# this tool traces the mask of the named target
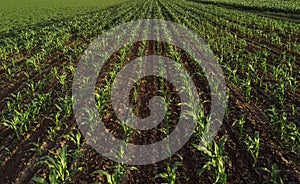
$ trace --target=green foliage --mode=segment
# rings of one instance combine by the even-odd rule
[[[254,168],[256,164],[259,157],[260,143],[259,144],[260,140],[259,132],[257,131],[255,131],[253,139],[251,136],[247,135],[246,134],[246,138],[245,141],[244,141],[247,147],[247,148],[251,155],[254,160],[253,166]]]
[[[125,0],[112,0],[108,1],[104,0],[56,0],[49,1],[41,0],[29,0],[23,1],[13,0],[9,1],[1,0],[0,3],[0,11],[2,14],[0,24],[0,32],[10,30],[14,28],[18,28],[24,26],[44,23],[48,21],[59,20],[87,13],[88,12],[95,11],[117,4],[127,1]]]
[[[35,177],[34,176],[33,181],[43,184],[48,183],[66,183],[71,181],[72,176],[74,176],[78,171],[82,170],[82,168],[77,161],[78,157],[77,153],[76,152],[72,152],[67,149],[67,146],[65,146],[56,152],[50,151],[48,152],[52,155],[50,156],[48,155],[42,158],[44,159],[37,164],[42,164],[47,166],[50,171],[49,175],[48,176],[48,182],[46,179],[39,177]]]
[[[216,178],[214,183],[226,183],[227,177],[226,170],[225,166],[227,158],[224,155],[224,148],[227,138],[227,136],[223,136],[220,140],[220,142],[218,143],[214,141],[206,147],[207,146],[202,146],[197,144],[193,144],[194,147],[198,150],[204,155],[205,155],[206,164],[200,169],[198,174],[202,174],[203,173],[207,170],[211,170],[211,168],[213,168]]]
[[[179,167],[179,166],[183,165],[179,162],[177,161],[172,165],[174,166],[170,166],[170,164],[167,165],[167,172],[165,173],[161,173],[156,175],[155,178],[161,178],[165,180],[168,184],[175,184],[177,178],[177,174],[176,174]]]
[[[98,174],[106,176],[106,180],[108,184],[121,184],[124,179],[129,171],[136,170],[137,170],[137,168],[132,166],[126,166],[122,164],[118,164],[118,165],[112,167],[114,170],[115,171],[111,174],[106,171],[102,170],[97,170],[92,173],[93,174]]]
[[[240,130],[240,131],[239,134],[240,132],[240,137],[244,136],[243,135],[243,129],[245,122],[245,116],[243,116],[238,120],[236,120],[233,124],[233,126],[238,125]]]
[[[31,144],[30,150],[42,156],[45,151],[42,144],[46,142],[57,141],[58,133],[68,128],[72,113],[72,100],[70,94],[70,89],[71,80],[75,73],[77,61],[94,37],[108,29],[126,22],[143,18],[159,18],[174,21],[187,27],[204,38],[213,50],[223,68],[230,91],[230,97],[234,97],[241,95],[246,98],[238,99],[239,103],[258,106],[264,109],[270,109],[264,112],[269,118],[269,125],[273,138],[281,142],[277,146],[287,154],[291,152],[299,155],[300,145],[299,127],[297,123],[299,108],[297,103],[299,99],[298,68],[299,64],[297,56],[300,52],[299,37],[300,26],[291,22],[272,19],[245,12],[189,1],[148,0],[146,1],[138,0],[105,9],[109,5],[125,2],[125,0],[102,1],[104,0],[65,1],[59,0],[50,1],[28,0],[20,2],[0,0],[0,10],[1,14],[0,23],[0,59],[1,85],[6,93],[1,93],[3,103],[0,122],[1,128],[14,131],[11,137],[18,137],[14,142],[20,142],[24,135],[36,130],[40,125],[45,126],[40,122],[47,122],[47,131],[48,135]],[[72,182],[72,176],[82,169],[76,161],[81,154],[82,138],[81,132],[64,133],[63,137],[76,146],[76,150],[70,150],[65,147],[42,158],[41,164],[48,166],[49,174],[46,178],[36,178],[32,179],[39,183],[63,183]],[[205,159],[205,165],[200,169],[199,174],[211,169],[215,172],[215,183],[225,183],[227,178],[225,165],[228,158],[224,155],[224,147],[226,140],[225,136],[218,142],[207,143],[203,137],[204,146],[194,145]],[[132,45],[129,45],[120,50],[119,61],[105,77],[104,85],[101,89],[96,88],[96,105],[101,115],[107,113],[107,104],[110,98],[111,83],[125,63]],[[213,0],[210,2],[224,2],[258,9],[289,11],[299,11],[299,2],[278,0],[272,1],[259,0],[255,1],[223,0]],[[254,160],[253,167],[259,165],[260,155],[260,142],[262,138],[258,131],[253,135],[246,135],[244,130],[245,116],[241,117],[233,123],[239,127],[240,141],[243,141]],[[204,106],[200,107],[200,115],[196,114],[197,108],[190,106],[191,111],[181,115],[185,118],[191,117],[198,122],[194,135],[199,139],[208,133],[209,120],[204,113]],[[122,164],[118,164],[112,168],[114,173],[102,170],[95,171],[94,174],[104,175],[108,183],[122,183],[130,170],[137,170]],[[167,183],[175,183],[181,163],[177,161],[172,165],[170,160],[166,173],[160,173],[155,177],[164,179]],[[161,129],[166,135],[170,134],[169,119],[171,101],[166,90],[161,89],[161,93],[166,103],[165,127]],[[279,170],[274,165],[262,169],[270,175],[270,181],[274,183],[282,183]],[[179,63],[184,56],[170,45],[168,56]],[[126,142],[130,141],[133,130],[121,123],[122,132]],[[144,55],[149,48],[144,40],[137,52],[138,56]],[[0,147],[1,158],[14,149],[8,148],[4,145]],[[226,118],[230,121],[232,108],[230,106]],[[138,91],[134,90],[134,99],[138,99]],[[164,43],[158,43],[156,48],[160,50]],[[192,92],[188,86],[185,89],[192,97]],[[161,85],[165,86],[165,80],[161,80]]]
[[[268,168],[259,168],[264,171],[265,171],[270,174],[271,180],[270,178],[270,182],[272,182],[274,184],[282,184],[284,183],[281,177],[280,176],[280,170],[274,165],[273,164],[270,171]]]
[[[276,0],[272,1],[266,0],[197,0],[200,2],[205,2],[214,4],[218,5],[231,6],[229,7],[241,8],[251,10],[270,11],[276,12],[291,13],[299,13],[300,11],[300,3],[299,1],[287,0]]]

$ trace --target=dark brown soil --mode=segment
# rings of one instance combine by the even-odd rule
[[[278,102],[266,94],[257,86],[253,86],[253,94],[257,99],[246,100],[242,86],[236,86],[228,81],[227,87],[229,91],[229,102],[227,112],[220,130],[215,139],[217,143],[223,135],[227,135],[224,155],[227,159],[226,163],[227,183],[267,183],[272,180],[270,174],[260,169],[265,167],[271,169],[272,164],[279,169],[281,178],[287,183],[300,183],[299,150],[294,152],[289,149],[291,145],[280,140],[279,133],[270,128],[271,123],[266,111],[271,105]],[[47,110],[39,120],[30,126],[30,131],[26,133],[18,140],[12,130],[0,125],[0,145],[9,150],[0,150],[0,183],[33,183],[32,179],[34,176],[46,178],[50,170],[44,165],[38,164],[45,155],[49,155],[49,150],[54,151],[60,150],[66,144],[69,150],[76,150],[76,145],[62,136],[72,132],[76,132],[78,128],[73,114],[63,120],[64,122],[60,130],[57,130],[55,135],[50,141],[48,130],[55,127],[54,123],[49,117],[59,111],[54,104],[58,103],[58,98],[67,95],[71,96],[72,73],[64,68],[70,64],[64,54],[73,55],[75,59],[80,57],[70,51],[70,53],[57,52],[52,54],[43,67],[43,75],[48,76],[53,67],[57,67],[59,74],[68,73],[67,91],[63,91],[61,86],[55,78],[49,76],[49,81],[40,93],[45,93],[49,91],[53,91],[52,99]],[[135,184],[142,183],[162,183],[166,181],[154,177],[158,174],[167,171],[167,165],[172,164],[177,161],[182,163],[177,172],[178,179],[175,183],[186,183],[190,184],[201,183],[212,183],[216,180],[213,168],[200,175],[196,174],[206,163],[204,154],[196,150],[192,144],[199,142],[195,134],[177,153],[182,159],[175,155],[171,159],[167,159],[160,162],[141,166],[136,166],[138,170],[128,172],[123,182]],[[179,92],[170,82],[159,77],[149,76],[138,80],[130,92],[130,104],[137,116],[143,118],[150,116],[149,101],[153,96],[162,96],[161,90],[167,91],[167,98],[171,103],[169,110],[170,114],[169,121],[171,133],[177,125],[180,114],[180,104]],[[83,170],[78,172],[72,179],[73,183],[81,183],[106,182],[105,177],[91,173],[100,169],[113,172],[112,166],[119,164],[99,154],[82,138],[81,156],[76,162],[81,163]],[[191,76],[197,89],[204,107],[204,112],[207,117],[210,111],[210,92],[207,81],[202,71],[198,71],[198,67],[188,54],[180,48],[172,47],[181,54],[180,61]],[[0,110],[4,110],[6,104],[10,99],[8,98],[12,92],[22,91],[26,86],[24,82],[30,80],[37,82],[43,78],[40,74],[30,70],[30,78],[26,80],[25,76],[20,76],[10,82],[5,75],[1,73]],[[137,132],[135,129],[130,137],[129,142],[135,144],[149,144],[159,141],[167,136],[159,129],[166,126],[166,118],[156,127],[150,130]],[[240,130],[237,125],[233,126],[235,121],[239,120],[243,115],[245,119],[244,134],[253,135],[255,131],[260,131],[260,149],[259,158],[255,166],[253,166],[254,161],[246,147],[244,135],[240,135]],[[105,105],[106,110],[100,113],[106,127],[113,135],[122,140],[126,138],[112,106],[110,99]],[[96,87],[100,88],[105,85],[105,80],[111,80],[109,74],[120,61],[117,57],[122,54],[116,51],[101,70]],[[159,55],[171,58],[167,43],[147,41],[144,50],[144,55]],[[138,42],[132,46],[127,54],[124,65],[141,56],[137,53],[144,43]],[[74,49],[84,43],[87,47],[88,41],[82,42],[83,38],[79,38],[74,35],[67,43]],[[36,141],[40,140],[43,146],[43,151],[41,155],[31,149]],[[269,45],[273,51],[272,55],[275,59],[280,48]],[[259,47],[249,44],[249,52],[261,49]],[[293,98],[289,103],[299,102],[299,95]],[[169,12],[162,6],[164,16],[170,17]],[[21,68],[25,69],[25,63],[20,61]],[[133,94],[136,89],[137,99],[133,99]],[[239,35],[237,30],[231,29],[232,33]],[[297,121],[300,116],[298,111],[295,116]],[[249,38],[239,38],[251,42]],[[77,60],[72,65],[76,68]],[[291,50],[290,55],[296,55]],[[28,96],[27,102],[32,99]],[[300,53],[296,53],[297,59]],[[297,64],[294,68],[299,69]],[[162,79],[165,85],[161,83]]]

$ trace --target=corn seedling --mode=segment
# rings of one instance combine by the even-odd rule
[[[246,138],[244,142],[245,142],[247,149],[250,153],[252,157],[254,160],[253,166],[254,168],[258,160],[259,156],[260,144],[259,145],[260,139],[259,132],[257,131],[256,130],[253,138],[248,135],[246,135]]]
[[[225,167],[226,157],[222,154],[224,154],[224,148],[227,138],[228,137],[224,136],[220,139],[219,145],[214,141],[206,147],[197,144],[193,144],[194,147],[199,151],[205,155],[205,159],[207,160],[207,163],[200,169],[198,173],[199,175],[203,174],[206,170],[210,170],[212,167],[214,170],[215,176],[216,176],[214,184],[215,183],[225,183],[227,178]]]
[[[78,164],[76,161],[78,157],[75,153],[69,152],[66,146],[63,147],[63,148],[56,152],[50,151],[48,152],[53,156],[45,156],[43,160],[37,164],[43,164],[47,166],[50,171],[48,178],[48,182],[45,178],[35,177],[34,176],[33,181],[44,184],[45,183],[65,183],[71,181],[72,176],[74,176],[78,171],[82,170],[82,167],[78,166]],[[68,158],[70,158],[72,162],[68,162]]]
[[[238,125],[239,127],[239,129],[240,137],[244,136],[243,135],[243,129],[245,122],[245,116],[242,116],[240,119],[235,121],[232,126]]]
[[[137,168],[132,166],[126,166],[123,164],[119,164],[117,165],[112,167],[114,170],[115,171],[111,174],[106,171],[102,170],[97,170],[92,173],[93,174],[98,174],[106,176],[106,182],[109,184],[121,184],[124,179],[129,171],[136,170],[137,170]]]
[[[274,184],[282,184],[284,183],[281,177],[280,176],[280,170],[278,170],[278,168],[274,165],[273,164],[271,170],[267,169],[269,168],[261,168],[261,170],[265,171],[270,174],[271,179],[270,182]]]
[[[155,178],[161,178],[167,182],[165,183],[171,184],[175,184],[177,177],[178,168],[183,165],[178,161],[176,161],[173,165],[169,164],[167,166],[167,172],[163,173],[160,173],[155,176]],[[182,161],[182,157],[181,156],[177,154],[177,155]],[[169,159],[170,163],[172,161],[171,156]]]

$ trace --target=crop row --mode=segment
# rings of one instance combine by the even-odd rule
[[[218,136],[212,143],[198,146],[210,120],[205,116],[208,110],[203,103],[199,114],[194,114],[197,110],[193,109],[191,113],[197,121],[197,127],[188,147],[197,165],[185,165],[188,154],[182,150],[162,163],[153,178],[144,177],[144,181],[175,183],[187,178],[193,180],[186,170],[195,167],[200,179],[210,182],[224,183],[228,180],[234,180],[234,173],[229,172],[230,164],[235,163],[231,172],[236,172],[244,166],[233,162],[235,158],[231,152],[237,151],[228,145],[234,144],[238,146],[238,153],[244,157],[246,165],[243,169],[257,181],[263,178],[276,182],[282,181],[277,170],[287,168],[284,172],[289,173],[283,179],[287,181],[289,176],[297,173],[297,160],[300,148],[300,136],[297,124],[299,96],[299,39],[300,32],[299,25],[283,22],[213,6],[178,0],[171,2],[164,0],[149,0],[147,1],[135,1],[115,6],[96,13],[92,13],[49,24],[38,29],[30,29],[19,32],[12,32],[0,40],[1,78],[0,84],[6,89],[1,92],[1,104],[0,129],[6,137],[1,137],[1,170],[4,174],[14,171],[10,178],[2,178],[9,181],[28,182],[33,178],[34,182],[45,183],[75,182],[85,173],[89,175],[84,178],[91,182],[104,181],[108,183],[119,183],[127,181],[142,172],[146,172],[142,166],[129,166],[123,163],[111,163],[100,156],[102,165],[96,165],[91,156],[92,152],[76,127],[72,112],[71,85],[78,61],[83,52],[94,38],[110,28],[132,20],[156,18],[170,20],[186,26],[204,38],[217,56],[218,61],[223,69],[230,92],[228,97],[230,101],[221,132],[230,135]],[[98,109],[102,119],[116,136],[128,143],[142,141],[152,141],[141,132],[131,129],[115,118],[110,102],[111,86],[118,72],[127,64],[130,59],[152,54],[164,55],[185,66],[194,79],[201,79],[201,67],[189,68],[191,62],[180,49],[165,43],[144,41],[140,43],[133,43],[122,48],[107,65],[105,70],[100,74],[95,95]],[[153,82],[165,102],[166,117],[155,135],[159,137],[167,136],[174,128],[176,109],[180,105],[169,92],[171,85],[163,79],[155,79]],[[142,116],[146,112],[140,107],[144,102],[142,98],[146,87],[143,80],[137,82],[131,94],[133,111]],[[120,35],[120,39],[128,39],[136,37],[138,27],[132,30],[130,37],[126,31]],[[32,169],[18,167],[17,172],[13,167],[19,164],[12,161],[21,157],[25,158],[20,162]],[[286,156],[290,163],[286,163],[282,155],[293,155]],[[197,85],[198,92],[202,95],[202,87]],[[271,158],[264,160],[275,149]],[[208,180],[203,174],[213,175]],[[238,179],[243,180],[241,172]],[[271,149],[265,145],[273,145]],[[264,176],[258,175],[262,171]],[[168,29],[163,27],[167,34]]]

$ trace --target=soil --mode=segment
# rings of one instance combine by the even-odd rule
[[[299,152],[294,152],[288,148],[292,146],[281,141],[279,133],[270,128],[271,122],[265,111],[270,105],[277,102],[266,100],[266,96],[258,86],[253,86],[253,92],[259,100],[245,100],[243,89],[228,82],[229,96],[229,103],[226,115],[220,130],[215,138],[216,143],[220,140],[222,136],[227,135],[224,155],[227,159],[226,163],[227,183],[262,183],[271,180],[271,175],[261,169],[265,167],[271,169],[272,165],[280,169],[280,175],[286,183],[300,183],[300,177]],[[48,76],[53,67],[57,67],[59,74],[68,73],[68,89],[62,93],[60,83],[52,77],[40,93],[45,93],[49,91],[53,91],[51,106],[39,121],[34,123],[30,128],[30,132],[23,135],[19,141],[13,131],[0,125],[0,146],[6,147],[9,151],[0,150],[0,183],[33,183],[32,177],[46,177],[49,173],[49,169],[45,166],[37,163],[45,156],[49,154],[48,150],[57,151],[67,144],[69,150],[76,149],[76,145],[62,136],[71,132],[76,132],[78,128],[73,113],[66,119],[61,129],[56,131],[55,137],[48,139],[48,129],[56,125],[48,118],[59,111],[54,105],[58,102],[57,98],[63,95],[71,95],[72,72],[63,70],[64,66],[69,65],[67,58],[62,57],[65,53],[57,52],[50,56],[43,69],[44,75]],[[195,149],[193,144],[199,141],[194,134],[187,143],[171,158],[156,163],[140,166],[135,166],[137,170],[129,171],[123,182],[135,184],[142,183],[161,183],[166,181],[155,177],[158,173],[167,172],[167,165],[172,165],[177,161],[182,163],[178,170],[176,183],[213,183],[215,179],[214,169],[205,171],[201,176],[196,173],[206,164],[206,156]],[[169,124],[171,133],[176,127],[180,113],[180,104],[179,92],[170,82],[159,77],[149,76],[137,81],[131,91],[130,98],[130,104],[136,116],[143,118],[150,116],[149,101],[153,96],[162,96],[161,90],[166,90],[168,99],[171,103]],[[73,183],[82,183],[105,182],[105,177],[91,173],[100,169],[113,172],[112,166],[118,164],[96,152],[83,137],[81,152],[83,156],[76,161],[82,164],[83,169],[73,176]],[[210,92],[207,81],[202,71],[198,71],[198,67],[188,54],[180,48],[172,47],[181,54],[180,61],[194,81],[204,107],[204,113],[207,117],[211,109]],[[135,144],[149,144],[159,141],[167,136],[159,130],[166,126],[166,118],[155,128],[145,131],[133,131],[128,142]],[[246,137],[240,135],[240,128],[233,123],[238,120],[245,115],[244,134],[253,135],[255,131],[260,131],[260,146],[259,159],[254,167],[254,162],[244,142]],[[119,120],[113,110],[111,102],[109,99],[105,105],[106,111],[100,113],[107,130],[120,140],[125,139]],[[23,75],[14,80],[7,82],[1,78],[1,86],[0,101],[0,110],[4,109],[10,93],[23,90],[26,80]],[[119,62],[120,50],[108,60],[98,76],[97,87],[101,89],[105,84],[105,79],[109,79],[109,74]],[[144,51],[144,55],[159,55],[170,58],[168,44],[151,41],[147,41]],[[143,46],[142,42],[136,42],[131,48],[126,57],[124,65],[139,57],[139,49]],[[40,141],[44,150],[41,155],[30,149],[35,148],[31,143]],[[36,82],[42,79],[41,75],[32,71],[30,80]],[[78,38],[73,37],[70,43],[74,47],[80,47],[74,41]],[[138,94],[136,99],[132,98],[135,90]],[[23,70],[26,65],[20,61]],[[77,56],[70,51],[69,55]],[[234,29],[230,31],[238,34]],[[295,117],[300,117],[299,112]],[[72,63],[76,68],[76,62]],[[299,95],[294,98],[299,99]],[[251,49],[255,47],[250,45]],[[165,85],[161,83],[162,79]],[[5,76],[2,72],[1,76]]]

